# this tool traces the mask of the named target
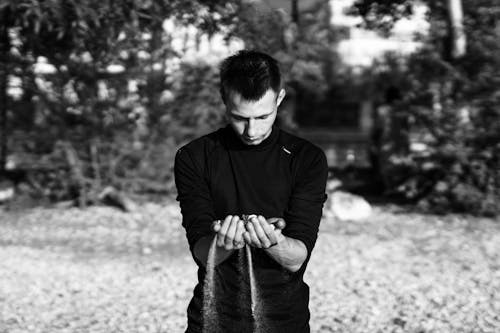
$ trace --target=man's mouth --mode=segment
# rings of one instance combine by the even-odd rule
[[[254,138],[243,137],[244,141],[251,142],[257,141],[259,139],[258,137]]]

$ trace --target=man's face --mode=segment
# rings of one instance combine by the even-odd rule
[[[272,131],[272,126],[276,118],[278,107],[285,95],[283,88],[278,94],[270,89],[257,101],[248,101],[243,99],[239,93],[233,92],[229,94],[226,103],[226,113],[229,122],[240,139],[244,144],[251,145],[258,145],[270,135]]]

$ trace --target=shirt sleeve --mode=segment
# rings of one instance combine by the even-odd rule
[[[193,252],[194,246],[198,240],[205,236],[209,235],[212,231],[211,227],[212,223],[215,219],[213,204],[208,185],[203,172],[199,165],[196,164],[192,154],[187,148],[180,148],[176,155],[174,168],[175,182],[177,190],[177,201],[179,201],[182,215],[182,224],[186,231],[187,238],[191,252]]]
[[[322,208],[327,196],[325,192],[328,173],[328,167],[325,155],[318,147],[314,154],[302,157],[302,161],[298,167],[292,192],[284,218],[287,224],[282,233],[286,236],[302,241],[307,248],[308,256],[307,262],[316,242],[319,225],[322,215]]]

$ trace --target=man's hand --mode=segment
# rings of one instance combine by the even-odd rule
[[[217,233],[217,238],[216,243],[218,247],[222,247],[226,250],[240,249],[244,247],[245,243],[243,239],[243,235],[245,228],[243,221],[237,216],[228,215],[223,222],[218,221],[214,222],[213,226],[213,230]]]
[[[281,232],[285,224],[284,220],[280,218],[271,218],[267,220],[261,215],[256,216],[252,215],[249,220],[245,227],[246,230],[243,234],[246,243],[253,247],[262,248],[266,249],[279,243],[284,237]]]

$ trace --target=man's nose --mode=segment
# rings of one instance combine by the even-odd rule
[[[251,138],[255,136],[256,134],[256,127],[255,120],[253,119],[249,119],[247,123],[246,134],[247,136]]]

